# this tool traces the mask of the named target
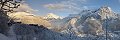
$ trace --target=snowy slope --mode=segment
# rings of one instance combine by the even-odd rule
[[[16,22],[21,22],[25,24],[34,24],[43,25],[47,27],[50,27],[51,25],[48,21],[43,19],[42,17],[34,15],[35,14],[32,14],[24,12],[16,12],[18,13],[13,13],[9,14],[9,17],[15,21]]]

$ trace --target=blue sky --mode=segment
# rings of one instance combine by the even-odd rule
[[[120,12],[120,0],[27,0],[25,1],[32,9],[37,10],[39,10],[35,12],[35,14],[40,15],[46,15],[48,13],[53,13],[63,17],[68,16],[68,14],[73,14],[78,13],[82,10],[87,9],[97,9],[104,5],[106,5],[112,8],[112,10],[116,12]]]

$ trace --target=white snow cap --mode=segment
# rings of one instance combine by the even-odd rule
[[[60,19],[63,18],[59,16],[54,14],[55,13],[49,13],[43,18],[47,19],[50,18]]]
[[[112,9],[108,6],[103,6],[99,9],[102,11],[107,12],[112,12]]]

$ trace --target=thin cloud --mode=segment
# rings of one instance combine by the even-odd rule
[[[43,6],[49,9],[63,9],[67,7],[68,7],[68,5],[60,4],[47,4]]]
[[[74,2],[74,1],[82,3],[85,3],[89,0],[68,0],[73,2]]]
[[[81,5],[87,2],[87,0],[65,0],[65,1],[61,1],[60,3],[55,3],[55,4],[45,4],[44,7],[50,9],[56,10],[57,9],[57,10],[63,10],[64,11],[64,10],[67,10],[67,11],[80,11],[84,9],[85,9],[84,6]],[[80,3],[78,4],[78,3]],[[79,6],[78,6],[79,5]]]
[[[15,11],[22,12],[26,12],[33,13],[39,10],[32,9],[28,4],[24,3],[23,3],[16,9],[15,10]]]

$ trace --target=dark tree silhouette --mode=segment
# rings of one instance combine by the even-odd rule
[[[7,15],[8,12],[14,12],[14,9],[17,8],[18,8],[18,5],[19,7],[22,0],[0,0],[0,33],[7,35],[9,29],[8,24],[9,19],[10,20]]]

